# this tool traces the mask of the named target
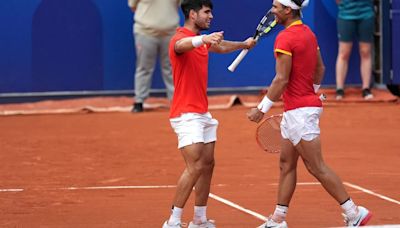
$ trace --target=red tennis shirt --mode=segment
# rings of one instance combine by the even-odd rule
[[[318,44],[315,35],[308,26],[304,25],[300,20],[294,22],[284,30],[279,33],[275,41],[274,49],[275,57],[276,57],[278,53],[292,56],[292,69],[289,78],[289,82],[283,94],[284,108],[285,111],[303,107],[321,107],[322,103],[318,96],[314,93],[313,82],[317,64]]]
[[[174,86],[175,88],[172,103],[170,110],[170,118],[179,117],[181,114],[190,112],[199,113],[204,113],[208,112],[207,84],[208,82],[208,50],[210,46],[204,45],[187,52],[181,54],[177,54],[174,49],[176,42],[186,37],[190,37],[199,35],[186,28],[180,27],[170,41],[169,52],[172,67]]]

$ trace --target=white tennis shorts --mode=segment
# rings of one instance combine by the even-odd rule
[[[322,113],[322,107],[304,107],[284,112],[283,117],[281,123],[281,134],[284,139],[289,139],[293,145],[297,145],[301,139],[308,141],[310,141],[314,139],[320,135],[319,120],[320,116]]]
[[[217,140],[217,133],[218,121],[212,118],[211,114],[208,112],[204,114],[194,113],[185,113],[178,117],[170,119],[171,125],[178,137],[178,147],[179,149],[192,144],[197,143],[208,143],[213,142]]]

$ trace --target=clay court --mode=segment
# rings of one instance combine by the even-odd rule
[[[125,111],[97,112],[88,113],[84,111],[60,114],[4,115],[7,106],[3,106],[3,114],[0,118],[0,158],[2,162],[0,169],[0,227],[11,227],[160,227],[168,215],[177,180],[185,164],[176,148],[176,137],[168,122],[168,109],[160,107],[136,115]],[[347,189],[356,203],[367,207],[374,213],[369,225],[387,225],[400,224],[400,139],[400,107],[398,101],[382,102],[346,102],[336,103],[327,101],[321,121],[321,135],[325,160],[341,177]],[[247,106],[231,104],[231,108],[210,110],[220,123],[216,151],[216,167],[209,202],[208,216],[216,220],[218,227],[246,228],[259,226],[274,208],[278,177],[278,155],[265,153],[259,149],[254,138],[255,124],[247,120],[245,114],[248,110]],[[289,210],[288,223],[291,227],[335,227],[342,226],[341,210],[334,201],[305,169],[303,164],[299,164],[298,186]],[[193,197],[186,206],[183,221],[189,222],[192,215]],[[278,106],[273,108],[269,114],[277,114],[283,110]]]

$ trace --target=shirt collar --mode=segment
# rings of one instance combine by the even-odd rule
[[[185,27],[179,27],[178,26],[177,31],[183,32],[185,34],[193,36],[199,35],[197,34]]]
[[[300,25],[304,23],[300,20],[295,20],[297,21],[292,22],[286,29],[296,25]]]

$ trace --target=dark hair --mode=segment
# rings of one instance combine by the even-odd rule
[[[292,2],[294,2],[297,6],[302,7],[302,5],[304,1],[305,0],[292,0]]]
[[[292,0],[295,4],[301,8],[302,8],[302,3],[303,5],[304,0]],[[296,17],[301,17],[301,10],[293,10],[293,16]]]
[[[193,11],[197,12],[204,6],[208,7],[212,9],[213,7],[211,0],[182,0],[181,3],[181,8],[183,13],[185,17],[185,19],[188,19],[189,17],[190,10],[195,10]]]
[[[293,17],[301,17],[301,11],[299,10],[293,10],[292,8],[292,13]]]
[[[292,16],[295,17],[301,17],[301,10],[296,10],[292,9]],[[304,1],[305,0],[290,0],[294,3],[301,8]],[[284,6],[284,7],[289,8],[288,6]]]

